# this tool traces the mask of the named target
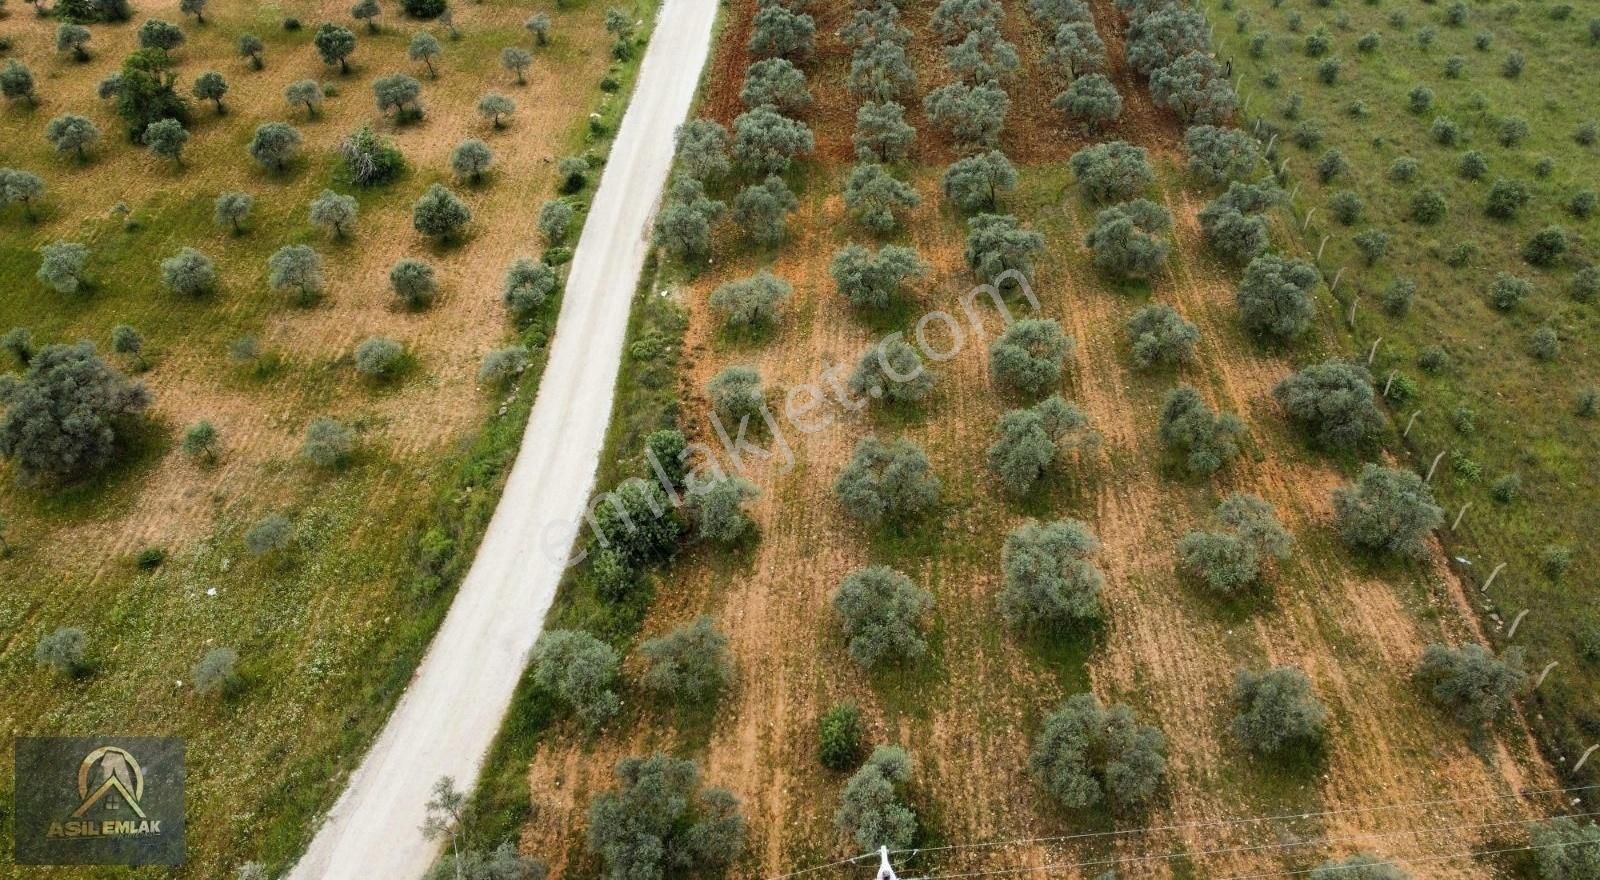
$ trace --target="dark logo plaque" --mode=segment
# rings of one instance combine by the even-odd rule
[[[20,737],[15,743],[15,862],[30,865],[178,865],[184,861],[184,742],[177,738],[108,736],[104,737]]]

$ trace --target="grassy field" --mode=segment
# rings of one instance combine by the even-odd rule
[[[1576,396],[1600,384],[1597,306],[1571,292],[1576,272],[1594,263],[1597,222],[1569,210],[1574,196],[1600,182],[1600,147],[1578,140],[1579,129],[1600,122],[1594,102],[1580,98],[1600,57],[1589,23],[1600,13],[1597,3],[1468,3],[1462,24],[1453,24],[1449,5],[1338,2],[1330,6],[1209,0],[1204,5],[1250,111],[1247,124],[1283,131],[1275,152],[1300,190],[1293,210],[1309,250],[1327,243],[1321,262],[1327,275],[1344,270],[1338,305],[1324,314],[1331,337],[1340,335],[1351,297],[1360,297],[1351,339],[1334,346],[1365,355],[1377,343],[1374,373],[1412,382],[1409,398],[1390,401],[1399,422],[1421,413],[1405,442],[1419,471],[1446,452],[1433,486],[1452,516],[1471,506],[1444,542],[1458,576],[1479,587],[1504,563],[1489,592],[1472,595],[1493,643],[1525,646],[1532,668],[1559,663],[1529,704],[1556,768],[1570,768],[1585,748],[1600,740],[1600,664],[1592,644],[1600,631],[1595,578],[1600,442],[1593,420],[1577,414]],[[1534,233],[1551,225],[1564,227],[1572,242],[1567,254],[1551,267],[1530,266],[1521,252]],[[1532,197],[1514,219],[1494,219],[1485,212],[1489,190],[1500,180],[1521,182]],[[1534,293],[1509,313],[1489,303],[1488,288],[1500,272],[1532,281]],[[1441,223],[1421,226],[1409,217],[1411,200],[1423,188],[1439,191],[1449,207]],[[1392,235],[1390,254],[1369,268],[1354,246],[1354,236],[1370,228]],[[1416,299],[1408,315],[1395,316],[1381,308],[1383,293],[1399,279],[1416,283]],[[1329,200],[1348,190],[1366,204],[1360,221],[1348,227],[1333,219]],[[1325,185],[1312,169],[1327,149],[1341,150],[1352,171]],[[1559,333],[1560,354],[1546,362],[1531,355],[1529,336],[1543,326]],[[1318,125],[1323,141],[1308,151],[1288,143],[1297,125]],[[1462,156],[1471,150],[1487,158],[1487,172],[1478,180],[1461,175]],[[1439,116],[1455,122],[1461,135],[1454,145],[1439,144],[1432,131]],[[1304,40],[1321,29],[1332,39],[1327,57],[1309,57]],[[1420,171],[1410,183],[1394,179],[1390,167],[1403,156],[1416,160]],[[1526,138],[1508,147],[1499,136],[1508,118],[1526,122]],[[1448,354],[1449,366],[1430,374],[1418,358],[1438,347]],[[1326,85],[1317,67],[1332,55],[1344,59],[1336,84]],[[1552,546],[1571,553],[1564,573],[1545,566]],[[1410,93],[1419,86],[1433,93],[1431,108],[1415,112]],[[1514,498],[1498,497],[1495,485],[1509,476],[1519,483]],[[1600,782],[1592,760],[1571,785]],[[1504,68],[1514,53],[1526,66],[1514,79]],[[1364,50],[1357,45],[1368,33],[1377,35],[1377,48]],[[1509,625],[1524,610],[1528,614],[1509,640]],[[1294,121],[1284,114],[1296,100],[1302,110]],[[1364,103],[1366,116],[1351,116],[1356,102]],[[1259,58],[1249,45],[1265,41]]]
[[[709,781],[738,794],[751,830],[741,876],[772,876],[857,854],[832,821],[844,777],[817,766],[817,718],[837,700],[861,705],[874,743],[904,745],[916,766],[910,793],[922,825],[911,872],[1053,867],[1052,876],[1099,876],[1113,859],[1131,876],[1200,877],[1304,869],[1355,850],[1422,859],[1414,876],[1469,877],[1521,869],[1514,859],[1475,860],[1460,851],[1526,841],[1520,821],[1560,805],[1515,794],[1557,785],[1520,714],[1476,747],[1409,679],[1424,644],[1485,640],[1469,591],[1438,546],[1424,563],[1378,563],[1351,553],[1334,532],[1330,495],[1361,463],[1312,453],[1284,421],[1270,390],[1297,365],[1345,350],[1348,338],[1332,318],[1288,352],[1261,349],[1241,332],[1232,295],[1239,276],[1202,249],[1196,213],[1213,196],[1182,175],[1181,126],[1156,107],[1121,58],[1120,24],[1110,3],[1093,5],[1128,112],[1104,139],[1122,138],[1149,148],[1161,179],[1150,195],[1171,209],[1176,225],[1169,269],[1145,286],[1110,280],[1094,269],[1082,239],[1094,217],[1061,161],[1089,142],[1053,115],[1039,37],[1019,4],[1008,4],[1004,31],[1025,58],[1003,144],[1022,177],[1003,205],[1046,239],[1033,282],[1046,316],[1056,318],[1078,344],[1062,393],[1084,409],[1102,440],[1023,502],[1005,497],[982,464],[1000,414],[1020,403],[990,384],[986,339],[970,332],[955,358],[939,365],[937,391],[916,407],[854,414],[830,407],[831,426],[817,433],[787,435],[795,461],[775,457],[744,471],[763,491],[751,508],[760,538],[728,551],[694,543],[655,582],[648,609],[596,607],[581,574],[566,585],[551,627],[585,627],[622,648],[706,613],[728,637],[739,681],[712,712],[684,712],[627,685],[624,714],[598,733],[586,732],[534,686],[525,687],[486,778],[484,802],[496,826],[524,814],[522,844],[567,876],[595,876],[601,864],[583,845],[589,799],[610,786],[617,759],[661,750],[696,759]],[[920,130],[914,159],[896,170],[924,199],[892,241],[917,247],[934,272],[887,317],[866,317],[843,303],[826,271],[836,248],[874,237],[849,219],[842,201],[855,103],[842,86],[850,52],[834,35],[848,17],[847,3],[813,3],[819,47],[808,65],[817,153],[786,176],[801,201],[780,248],[754,250],[730,223],[719,227],[713,260],[705,267],[666,266],[638,300],[633,338],[673,338],[679,300],[688,317],[682,354],[667,345],[649,367],[624,373],[602,487],[643,471],[637,441],[665,419],[714,448],[704,384],[728,364],[755,364],[771,401],[838,364],[847,373],[864,347],[936,310],[962,316],[959,300],[975,282],[962,260],[966,220],[940,198],[939,175],[955,152],[914,107],[907,119]],[[1086,690],[1127,704],[1168,737],[1168,779],[1154,807],[1135,815],[1062,811],[1026,773],[1027,754],[1045,716],[1065,696]],[[994,610],[1005,533],[1028,519],[1083,519],[1104,544],[1095,561],[1107,576],[1105,625],[1053,638],[1019,636]],[[1220,602],[1175,570],[1175,543],[1233,490],[1264,496],[1295,535],[1295,557],[1272,574],[1270,591],[1239,602]],[[875,562],[896,566],[936,596],[928,656],[909,667],[867,674],[850,662],[828,599],[846,572]],[[831,485],[858,440],[866,435],[910,437],[926,449],[944,488],[939,511],[907,531],[865,529],[841,511]],[[1283,763],[1251,757],[1229,733],[1228,689],[1235,669],[1298,665],[1333,715],[1323,752]],[[1156,435],[1161,398],[1180,379],[1248,426],[1247,454],[1213,481],[1189,479],[1172,466]],[[1200,362],[1176,374],[1133,370],[1123,323],[1150,301],[1171,304],[1201,328]],[[765,267],[795,286],[777,330],[758,342],[728,336],[707,301],[713,289]],[[702,95],[702,112],[725,123],[737,115],[753,2],[731,6]],[[945,80],[923,7],[904,10],[922,92]],[[1275,217],[1276,246],[1304,255],[1298,217]],[[661,369],[679,372],[677,411],[661,401]],[[1233,816],[1320,814],[1262,823],[1226,824]],[[1438,801],[1421,812],[1383,806]],[[934,349],[958,344],[934,329]],[[631,680],[643,664],[633,656],[623,666]]]
[[[101,870],[100,875],[221,877],[248,859],[279,867],[292,860],[404,685],[473,554],[520,439],[558,304],[553,298],[524,328],[513,327],[500,304],[501,277],[511,258],[544,250],[534,224],[541,202],[555,196],[555,163],[565,155],[588,155],[597,180],[637,65],[612,61],[600,2],[570,3],[560,10],[492,0],[455,9],[456,40],[433,24],[444,48],[437,80],[404,57],[411,34],[426,27],[386,4],[377,35],[360,28],[349,75],[322,65],[310,41],[318,21],[350,23],[345,4],[275,3],[214,8],[174,54],[182,92],[205,69],[221,70],[230,83],[225,116],[196,104],[182,169],[126,141],[120,121],[94,96],[96,82],[119,65],[147,16],[181,21],[176,2],[138,3],[133,23],[92,26],[91,61],[80,64],[53,52],[55,24],[13,4],[0,29],[38,80],[39,107],[12,101],[0,110],[0,165],[31,170],[45,179],[49,192],[33,222],[16,206],[0,213],[0,327],[30,327],[38,344],[89,338],[109,355],[110,327],[130,323],[143,332],[148,369],[139,374],[156,398],[148,426],[126,444],[121,463],[91,484],[48,491],[0,485],[9,554],[0,566],[0,718],[8,735],[103,732],[180,735],[188,738],[189,867],[174,872]],[[334,148],[362,123],[393,139],[408,161],[401,179],[371,191],[350,188]],[[298,308],[266,286],[266,256],[288,243],[309,243],[323,255],[328,292],[314,307]],[[410,204],[434,181],[451,183],[475,213],[468,234],[453,246],[437,247],[411,231]],[[75,296],[58,295],[34,280],[40,245],[60,238],[87,243],[92,290]],[[337,473],[318,471],[297,457],[307,423],[328,414],[357,428],[356,460]],[[161,289],[157,263],[185,245],[212,256],[222,283],[213,295],[190,302]],[[34,666],[39,636],[61,626],[81,626],[90,638],[90,674],[66,680]],[[428,260],[439,274],[441,295],[426,312],[397,309],[387,283],[388,266],[403,255]],[[244,148],[257,124],[289,120],[304,136],[302,156],[281,176],[260,171]],[[410,72],[423,82],[424,119],[399,127],[376,112],[370,82],[390,72]],[[243,691],[225,700],[201,698],[187,685],[194,662],[218,645],[238,650]],[[53,155],[42,134],[46,121],[64,111],[89,115],[105,133],[86,164]],[[373,385],[352,370],[351,349],[370,334],[403,340],[411,366],[395,381]],[[361,220],[348,240],[332,241],[309,224],[306,204],[325,187],[358,196]],[[533,351],[531,367],[508,389],[480,388],[476,373],[482,354],[516,340]],[[450,182],[449,150],[468,137],[484,138],[495,153],[495,168],[483,184],[470,188]],[[551,14],[551,42],[538,50],[524,86],[499,64],[501,47],[532,44],[521,22],[536,10]],[[260,559],[245,553],[241,533],[267,513],[285,513],[294,525],[290,548]],[[203,418],[219,428],[223,450],[215,465],[193,462],[176,449],[184,427]],[[251,192],[256,204],[242,236],[212,225],[212,198],[229,188]],[[322,81],[328,96],[314,121],[283,101],[284,86],[303,77]],[[494,132],[473,108],[487,90],[508,94],[518,107],[505,129]],[[258,73],[234,53],[235,38],[248,30],[264,37],[266,67]],[[237,363],[229,350],[241,336],[257,339],[261,358]],[[0,757],[0,799],[10,802],[11,748]],[[624,5],[648,28],[655,6],[643,1]],[[53,876],[11,866],[6,846],[0,876]],[[589,188],[569,197],[581,224]],[[157,567],[135,564],[146,549],[165,555]],[[292,33],[281,26],[292,15],[306,26]]]

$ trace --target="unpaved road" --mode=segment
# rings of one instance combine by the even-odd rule
[[[519,454],[473,565],[407,691],[290,877],[296,880],[415,880],[423,875],[439,847],[420,834],[430,787],[443,775],[471,785],[497,731],[553,599],[593,483],[609,417],[632,298],[647,252],[650,219],[673,160],[673,132],[688,113],[709,49],[717,0],[664,0],[637,83],[576,250],[550,356]]]

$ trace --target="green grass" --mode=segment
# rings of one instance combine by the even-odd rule
[[[1363,355],[1382,337],[1374,371],[1381,383],[1395,370],[1418,381],[1419,399],[1392,409],[1401,427],[1417,409],[1422,413],[1404,444],[1420,471],[1442,450],[1450,450],[1433,484],[1450,522],[1466,503],[1472,505],[1459,530],[1444,534],[1448,553],[1472,561],[1457,567],[1469,585],[1481,584],[1496,564],[1509,563],[1487,596],[1476,597],[1497,647],[1505,644],[1502,625],[1524,609],[1532,609],[1515,637],[1536,670],[1552,659],[1561,664],[1531,699],[1530,714],[1558,771],[1600,735],[1600,668],[1577,657],[1573,640],[1577,625],[1594,618],[1596,546],[1590,539],[1600,525],[1600,433],[1573,412],[1573,395],[1600,382],[1600,313],[1567,294],[1575,267],[1594,261],[1597,220],[1576,218],[1565,209],[1573,194],[1600,181],[1600,148],[1575,142],[1577,127],[1600,116],[1586,95],[1600,52],[1589,40],[1586,23],[1600,12],[1593,1],[1573,3],[1569,19],[1553,19],[1554,3],[1471,4],[1465,27],[1444,24],[1445,5],[1340,2],[1327,8],[1295,3],[1277,7],[1254,0],[1207,0],[1203,5],[1216,27],[1220,56],[1232,57],[1240,94],[1250,100],[1249,120],[1285,131],[1275,150],[1301,191],[1293,209],[1298,219],[1317,208],[1304,237],[1313,253],[1330,236],[1321,264],[1328,275],[1345,268],[1337,305],[1323,313],[1333,346]],[[1564,263],[1548,270],[1528,265],[1519,252],[1532,233],[1554,223],[1576,238]],[[1325,26],[1346,66],[1337,85],[1322,85],[1299,41]],[[1483,208],[1490,184],[1500,178],[1522,181],[1533,198],[1514,221],[1489,218]],[[1536,293],[1510,314],[1496,311],[1486,301],[1487,286],[1499,271],[1530,279]],[[1290,94],[1303,97],[1303,118],[1321,124],[1325,142],[1309,152],[1285,142],[1295,124],[1281,115]],[[1410,195],[1425,187],[1439,190],[1450,206],[1443,222],[1425,227],[1408,219]],[[1394,235],[1389,257],[1368,269],[1352,245],[1353,235],[1372,226]],[[1410,315],[1394,318],[1377,307],[1382,293],[1395,278],[1415,280],[1419,292]],[[1338,190],[1356,191],[1365,203],[1364,218],[1351,228],[1334,222],[1326,203]],[[1557,328],[1563,344],[1559,358],[1545,364],[1528,354],[1528,336],[1541,325]],[[1341,150],[1354,171],[1324,187],[1312,172],[1316,158],[1328,147]],[[1548,543],[1572,547],[1574,563],[1563,581],[1541,573],[1539,558]],[[1415,366],[1418,353],[1435,344],[1450,352],[1453,368],[1432,376]],[[1476,182],[1457,174],[1458,156],[1469,149],[1487,155],[1489,172]],[[1521,475],[1523,495],[1509,505],[1493,501],[1489,486],[1506,474]],[[1462,129],[1461,144],[1437,145],[1429,131],[1435,116],[1451,117]],[[1496,135],[1503,118],[1525,118],[1529,137],[1514,147],[1501,146]],[[1401,155],[1418,159],[1422,171],[1411,184],[1391,180],[1388,167]],[[1408,110],[1408,93],[1419,84],[1435,92],[1433,109],[1417,115]],[[1515,49],[1528,61],[1519,79],[1501,75],[1503,58]],[[1354,331],[1341,342],[1343,315],[1353,295],[1361,296]],[[1477,430],[1465,435],[1451,426],[1460,408],[1475,410]],[[1266,57],[1251,58],[1246,45],[1255,33],[1270,33]],[[1461,242],[1477,249],[1467,265],[1451,266],[1445,260]],[[1381,48],[1364,54],[1354,43],[1369,30],[1381,35]],[[1444,61],[1454,54],[1466,59],[1461,79],[1446,78]],[[1435,29],[1435,43],[1425,51],[1415,40],[1425,26]],[[1543,156],[1555,160],[1553,173],[1540,179],[1534,168]],[[1493,34],[1488,52],[1473,46],[1478,32]],[[1353,120],[1348,107],[1364,101],[1370,115]],[[1575,784],[1600,780],[1592,762]],[[1403,30],[1388,20],[1395,11],[1410,16]],[[1482,472],[1453,467],[1451,460],[1474,462]],[[1291,15],[1302,17],[1301,33],[1288,30]],[[1281,81],[1275,90],[1263,82],[1274,71]],[[1242,32],[1234,25],[1234,15],[1248,16]]]

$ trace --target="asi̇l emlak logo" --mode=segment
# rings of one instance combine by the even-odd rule
[[[183,742],[172,738],[117,737],[23,738],[17,741],[17,815],[16,862],[23,864],[180,864],[183,859]]]

